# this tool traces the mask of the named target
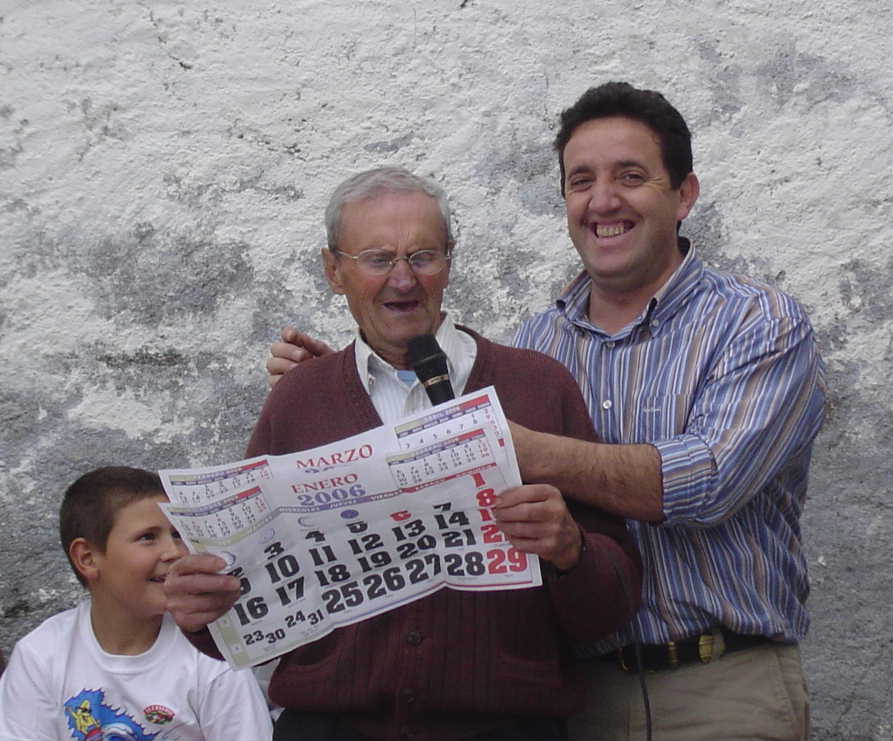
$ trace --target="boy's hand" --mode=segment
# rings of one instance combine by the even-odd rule
[[[566,571],[574,567],[579,561],[582,545],[582,534],[578,525],[570,515],[560,491],[553,486],[545,484],[531,484],[508,489],[500,493],[492,508],[493,514],[501,529],[511,543],[520,551],[535,554],[552,563],[561,571]]]
[[[334,352],[332,348],[323,342],[298,331],[293,327],[283,328],[280,341],[272,343],[270,350],[272,356],[266,360],[266,368],[268,372],[268,382],[271,387],[289,370],[304,361]]]
[[[167,608],[172,614],[180,628],[188,632],[198,631],[230,609],[239,597],[240,591],[240,579],[218,572],[227,565],[224,560],[211,554],[190,554],[179,559],[172,564],[165,579],[164,589],[167,599]]]

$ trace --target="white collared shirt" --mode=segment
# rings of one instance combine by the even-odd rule
[[[390,423],[406,415],[411,414],[432,406],[423,387],[412,372],[399,371],[376,354],[362,337],[358,328],[355,347],[356,360],[359,377],[383,423]],[[463,393],[476,357],[477,345],[470,335],[457,329],[449,317],[445,316],[436,333],[435,338],[446,356],[450,381],[456,397]],[[409,384],[401,379],[399,374],[407,375],[410,380]]]

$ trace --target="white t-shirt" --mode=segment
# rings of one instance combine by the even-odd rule
[[[96,640],[90,620],[90,600],[86,600],[76,607],[51,617],[17,643],[0,682],[0,741],[90,741],[113,738],[125,741],[265,741],[272,738],[271,718],[257,682],[250,670],[234,672],[225,663],[200,654],[184,637],[169,614],[165,615],[158,638],[147,652],[135,656],[113,655],[104,651]]]

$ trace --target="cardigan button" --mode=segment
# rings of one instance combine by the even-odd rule
[[[409,645],[416,646],[420,645],[423,639],[422,634],[418,631],[410,631],[406,637],[406,641]]]

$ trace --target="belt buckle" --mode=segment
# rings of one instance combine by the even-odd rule
[[[697,646],[699,659],[703,664],[710,663],[713,659],[714,637],[712,633],[707,633],[699,635]]]
[[[668,663],[671,669],[675,669],[679,667],[678,649],[675,641],[670,641],[665,644],[667,651],[667,657]]]
[[[698,637],[697,648],[700,662],[706,664],[719,659],[725,652],[725,642],[723,638],[722,630],[718,628],[713,628],[711,632],[702,634]]]

